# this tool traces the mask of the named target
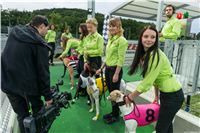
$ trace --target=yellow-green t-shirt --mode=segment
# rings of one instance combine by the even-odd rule
[[[161,32],[163,35],[164,36],[160,37],[160,41],[163,42],[166,40],[164,39],[170,39],[175,41],[180,36],[181,32],[181,26],[182,26],[180,22],[177,18],[174,17],[176,16],[173,16],[169,19],[168,19],[163,28]]]
[[[178,91],[181,87],[181,85],[179,81],[176,78],[173,72],[173,70],[169,61],[166,55],[159,49],[159,61],[157,65],[158,58],[158,54],[156,54],[153,63],[152,62],[152,54],[151,52],[150,59],[148,64],[148,68],[143,80],[142,81],[136,88],[137,91],[141,92],[145,92],[149,90],[153,85],[157,86],[161,92],[174,92]],[[152,64],[152,66],[150,65]]]
[[[122,67],[124,63],[126,52],[128,45],[128,41],[122,36],[115,35],[115,36],[109,38],[108,43],[106,47],[106,57],[105,62],[107,66],[118,66]]]
[[[46,43],[55,42],[56,36],[56,32],[53,30],[48,30],[47,35],[46,33],[45,40],[48,42]]]
[[[87,53],[87,56],[92,57],[102,56],[103,52],[104,41],[103,38],[99,33],[95,32],[95,33],[90,34],[86,36],[84,45],[83,46],[83,51]]]
[[[76,49],[77,49],[80,43],[81,42],[77,39],[69,39],[67,42],[65,50],[62,54],[62,56],[66,56],[71,48]]]

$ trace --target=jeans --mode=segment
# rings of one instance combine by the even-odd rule
[[[184,100],[184,95],[182,89],[179,90],[175,92],[172,92],[168,93],[160,92],[160,109],[158,118],[156,128],[156,133],[173,133],[173,126],[172,122],[176,114],[181,107]]]

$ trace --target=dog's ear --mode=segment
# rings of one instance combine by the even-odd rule
[[[94,85],[94,84],[91,78],[89,76],[88,79],[89,86],[90,84],[91,86]]]
[[[116,95],[116,97],[120,98],[121,96],[121,94],[117,92],[115,95]]]
[[[110,100],[111,102],[111,98],[110,94],[107,98],[107,100]]]

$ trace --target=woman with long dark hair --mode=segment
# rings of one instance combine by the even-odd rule
[[[71,89],[75,88],[74,87],[74,70],[76,67],[79,74],[82,72],[84,66],[83,51],[83,46],[85,42],[85,38],[88,34],[88,33],[87,29],[86,24],[82,23],[81,25],[80,23],[79,32],[81,33],[80,37],[80,41],[79,39],[71,38],[70,39],[65,37],[63,37],[63,43],[66,47],[65,50],[58,58],[62,59],[65,65],[68,69],[70,77],[71,85]],[[70,50],[71,50],[74,49],[75,51],[69,53],[73,53],[75,54],[71,55],[68,54]],[[79,59],[77,57],[76,51],[78,53]],[[78,60],[78,64],[77,62]]]
[[[84,45],[86,38],[86,37],[88,34],[88,32],[87,27],[85,23],[81,23],[79,27],[79,32],[81,33],[80,38],[80,42],[79,47],[75,50],[78,52],[79,56],[78,67],[77,65],[78,77],[84,69],[84,62],[83,53],[84,55],[83,51]]]
[[[136,97],[142,93],[148,91],[154,84],[155,90],[155,98],[154,102],[158,102],[159,97],[158,94],[158,89],[160,92],[160,108],[159,115],[156,127],[156,133],[171,133],[173,132],[173,128],[172,121],[174,117],[178,111],[181,107],[184,100],[184,97],[183,92],[181,88],[181,85],[177,80],[173,72],[173,70],[168,59],[164,53],[158,48],[158,34],[157,30],[153,27],[152,26],[149,26],[145,27],[141,34],[138,42],[138,46],[136,51],[134,59],[130,68],[129,74],[131,75],[135,73],[139,70],[142,70],[141,74],[143,77],[143,79],[139,85],[137,86],[135,91],[126,96],[125,100],[126,104],[130,104],[133,100]]]

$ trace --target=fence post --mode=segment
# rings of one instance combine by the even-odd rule
[[[193,76],[192,90],[192,93],[195,93],[197,90],[198,78],[199,74],[200,60],[200,46],[198,43],[197,48],[197,56],[196,61],[195,68]]]

